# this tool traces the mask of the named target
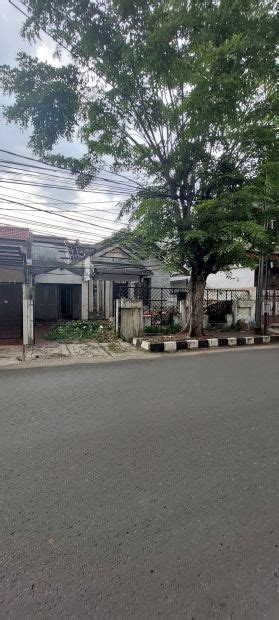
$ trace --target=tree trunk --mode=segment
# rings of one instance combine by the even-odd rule
[[[206,283],[206,276],[204,272],[193,271],[191,276],[189,292],[188,305],[188,316],[187,325],[185,331],[187,331],[188,335],[192,337],[202,337],[204,334],[203,328],[204,308],[204,294]]]

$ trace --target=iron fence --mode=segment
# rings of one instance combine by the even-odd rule
[[[270,289],[262,292],[262,317],[264,317],[264,322],[268,325],[275,324],[279,324],[279,289]]]
[[[145,316],[150,316],[151,324],[155,325],[172,323],[175,316],[179,315],[180,311],[180,302],[186,299],[188,292],[186,288],[164,287],[147,287],[139,285],[130,286],[124,285],[119,288],[119,298],[139,299],[143,301],[143,311]],[[227,314],[232,313],[232,305],[235,300],[249,300],[249,291],[240,289],[206,289],[204,296],[204,313],[209,315],[209,321],[218,323],[225,322]]]
[[[120,298],[139,299],[143,301],[143,312],[145,316],[150,316],[151,324],[154,325],[164,325],[173,323],[174,317],[178,315],[180,311],[180,302],[182,299],[186,300],[187,290],[184,288],[182,289],[166,287],[147,287],[139,285],[129,286],[124,285],[120,287],[119,294]]]
[[[204,313],[209,316],[209,323],[222,323],[226,322],[226,314],[232,314],[233,302],[240,300],[249,300],[249,291],[241,289],[206,289],[204,296]]]

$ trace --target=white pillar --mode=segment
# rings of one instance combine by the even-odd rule
[[[92,279],[88,282],[89,292],[88,290],[89,300],[88,306],[89,310],[89,316],[93,314],[94,310],[94,300],[93,291],[94,283]]]
[[[34,342],[34,325],[33,304],[33,300],[31,290],[31,286],[26,284],[22,284],[23,298],[23,344],[24,346],[28,345],[32,345]]]
[[[112,301],[112,281],[105,281],[105,319],[109,319],[113,314]]]
[[[100,305],[100,282],[98,279],[96,282],[96,310],[97,314],[99,313]]]
[[[81,316],[82,320],[88,320],[88,281],[82,282],[81,301]]]

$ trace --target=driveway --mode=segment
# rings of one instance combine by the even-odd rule
[[[4,369],[0,373],[1,417],[0,444],[2,483],[0,618],[53,620],[57,618],[135,619],[172,618],[192,620],[217,619],[279,620],[279,483],[278,348],[200,354],[195,356],[180,355],[150,359],[16,370]]]

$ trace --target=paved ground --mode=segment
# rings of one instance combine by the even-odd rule
[[[15,619],[129,619],[178,618],[190,620],[217,619],[279,620],[279,483],[278,348],[199,354],[195,356],[181,355],[152,359],[23,370],[2,370],[0,374],[1,420],[0,449],[4,490],[0,547],[1,551],[0,617]]]
[[[47,361],[65,362],[92,361],[103,359],[126,357],[140,357],[139,353],[135,349],[132,345],[119,339],[111,342],[98,343],[95,341],[87,341],[80,343],[74,343],[42,342],[29,347],[24,348],[20,345],[0,346],[0,367],[13,365],[18,366],[29,364],[33,362],[38,365]]]

